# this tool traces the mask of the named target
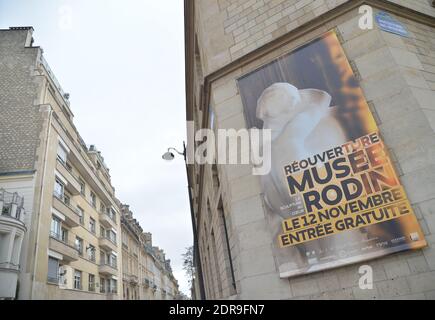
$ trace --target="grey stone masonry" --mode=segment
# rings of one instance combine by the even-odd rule
[[[198,33],[201,42],[207,45],[201,48],[205,52],[204,63],[207,74],[244,55],[290,31],[350,0],[202,0],[196,2],[200,12],[199,19],[200,24]],[[431,6],[431,0],[388,0],[399,5],[435,17],[435,8]]]
[[[35,156],[42,119],[39,110],[39,106],[35,104],[40,86],[38,78],[33,75],[40,49],[36,47],[30,47],[31,29],[27,28],[19,28],[15,29],[0,30],[0,172],[9,172],[34,170]]]

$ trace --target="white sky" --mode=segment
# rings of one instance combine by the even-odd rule
[[[75,116],[74,121],[86,144],[95,144],[101,152],[110,170],[117,197],[124,203],[130,204],[131,209],[145,231],[152,232],[154,245],[163,248],[171,262],[182,291],[188,294],[188,286],[182,266],[181,255],[192,242],[191,224],[184,163],[181,157],[169,163],[162,161],[161,156],[170,145],[181,149],[185,134],[184,59],[184,23],[183,0],[166,0],[162,1],[136,0],[0,0],[0,29],[12,26],[34,26],[35,45],[43,47],[45,57],[64,90],[70,93],[71,109]]]

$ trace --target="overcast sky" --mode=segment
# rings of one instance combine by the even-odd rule
[[[163,248],[171,261],[175,276],[179,281],[181,290],[188,294],[188,286],[182,266],[181,255],[192,242],[191,224],[184,164],[181,157],[169,163],[162,161],[161,156],[167,147],[174,146],[181,149],[185,134],[183,0],[150,1],[140,0],[0,0],[0,29],[12,26],[33,26],[35,43],[44,49],[44,55],[64,90],[69,93],[75,123],[86,144],[95,144],[101,152],[109,168],[116,194],[121,202],[129,204],[134,214],[145,231],[152,232],[154,245]]]

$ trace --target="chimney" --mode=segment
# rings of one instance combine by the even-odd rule
[[[27,30],[27,33],[25,41],[25,47],[32,47],[34,40],[32,36],[34,30],[32,26],[25,26],[21,27],[9,27],[9,30]]]

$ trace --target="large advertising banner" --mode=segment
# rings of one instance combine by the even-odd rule
[[[424,247],[426,242],[397,174],[362,91],[335,33],[332,31],[306,45],[238,79],[238,84],[244,107],[248,128],[271,129],[271,171],[261,179],[269,227],[274,237],[274,248],[281,278],[289,277],[318,271],[371,259],[395,252]]]

